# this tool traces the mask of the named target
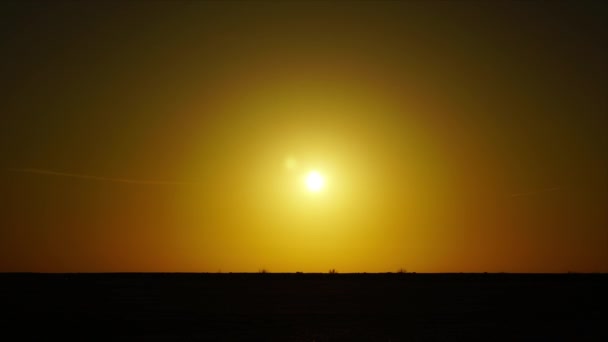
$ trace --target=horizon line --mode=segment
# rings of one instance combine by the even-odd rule
[[[0,271],[0,275],[5,274],[46,274],[50,275],[73,274],[215,274],[245,274],[268,275],[273,274],[277,275],[294,274],[306,274],[317,275],[321,274],[334,275],[385,275],[389,274],[400,275],[406,274],[413,275],[438,275],[469,274],[489,275],[498,274],[525,275],[552,275],[575,274],[608,274],[608,272],[583,272],[575,271],[553,272],[505,272],[501,271],[495,272],[418,272],[414,271],[394,272],[338,272],[334,273],[326,272],[269,272],[271,271],[262,272],[198,272],[144,271],[119,271],[97,272],[92,271],[56,272],[21,271]]]

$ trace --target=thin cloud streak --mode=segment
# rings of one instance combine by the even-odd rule
[[[194,182],[163,181],[155,180],[127,179],[123,178],[117,178],[89,175],[61,172],[50,170],[30,168],[8,168],[9,171],[25,173],[44,175],[63,177],[100,181],[122,183],[133,184],[156,185],[199,185],[202,183]]]
[[[528,196],[534,195],[547,192],[556,191],[562,188],[560,187],[552,187],[548,188],[545,188],[533,191],[519,193],[511,194],[511,197],[515,197]]]

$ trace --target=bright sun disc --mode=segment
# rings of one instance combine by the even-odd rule
[[[324,178],[319,172],[315,171],[310,171],[312,172],[309,172],[305,179],[305,182],[307,189],[313,192],[318,192],[322,190],[325,184],[325,180]]]

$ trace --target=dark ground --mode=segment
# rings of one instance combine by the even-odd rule
[[[0,306],[3,312],[0,324],[5,334],[16,332],[16,340],[54,336],[89,340],[93,338],[108,340],[189,340],[222,341],[226,340],[321,341],[502,340],[587,340],[608,341],[608,274],[521,275],[515,274],[178,274],[26,274],[0,274]]]

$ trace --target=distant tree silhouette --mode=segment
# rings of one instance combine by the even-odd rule
[[[260,275],[261,274],[266,274],[270,272],[266,269],[264,268],[263,268],[259,270]]]
[[[337,274],[338,272],[334,269],[330,269],[328,273],[331,274]]]
[[[396,272],[402,274],[404,273],[407,273],[407,270],[405,268],[401,268]]]

